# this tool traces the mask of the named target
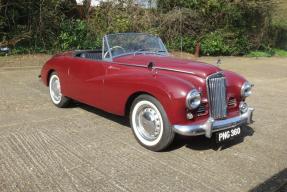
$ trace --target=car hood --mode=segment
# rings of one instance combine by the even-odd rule
[[[179,59],[171,56],[148,55],[147,55],[142,54],[138,55],[129,55],[116,58],[114,58],[114,62],[116,62],[134,65],[141,65],[146,66],[151,62],[153,62],[155,67],[159,70],[165,70],[177,72],[182,73],[189,73],[202,78],[205,78],[211,74],[221,71],[221,69],[213,65],[197,61],[183,59]]]

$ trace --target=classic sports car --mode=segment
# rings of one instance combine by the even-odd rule
[[[219,142],[229,140],[241,134],[242,125],[252,123],[253,108],[248,107],[245,101],[247,97],[251,95],[251,90],[253,85],[240,76],[230,71],[223,70],[216,66],[195,61],[179,59],[170,56],[160,37],[141,33],[120,33],[103,36],[102,50],[82,51],[72,51],[54,55],[43,67],[40,76],[45,85],[49,86],[51,100],[58,107],[66,107],[72,99],[98,108],[111,113],[123,116],[129,116],[131,126],[135,137],[139,143],[150,150],[157,151],[165,149],[173,140],[175,133],[187,136],[204,135],[210,139],[213,134]]]

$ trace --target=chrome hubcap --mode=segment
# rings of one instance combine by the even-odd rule
[[[53,76],[50,83],[51,96],[54,102],[60,102],[62,96],[61,91],[60,82],[58,77],[57,76]]]
[[[150,141],[156,140],[158,137],[159,136],[162,125],[160,114],[152,107],[148,105],[142,105],[138,110],[136,114],[136,126],[137,130],[142,137],[147,140]]]

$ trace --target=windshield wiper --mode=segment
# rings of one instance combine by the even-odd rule
[[[138,49],[140,50],[136,50],[134,53],[134,56],[139,53],[142,53],[148,50],[144,49]]]
[[[155,52],[158,54],[163,55],[163,53],[168,53],[164,50],[159,50]]]
[[[166,53],[166,51],[165,50],[151,51],[150,51],[146,49],[140,49],[134,52],[134,57],[135,55],[140,53],[141,54],[152,54],[165,55],[162,53]]]

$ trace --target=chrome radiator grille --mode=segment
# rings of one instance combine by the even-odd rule
[[[207,80],[207,85],[209,104],[211,116],[212,117],[215,119],[220,119],[226,117],[227,113],[227,109],[226,92],[226,84],[225,77],[220,73],[216,73],[216,74],[209,76]]]

